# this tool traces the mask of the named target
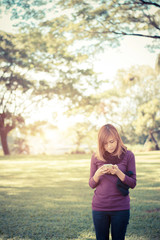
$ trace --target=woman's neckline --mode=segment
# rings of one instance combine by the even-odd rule
[[[98,158],[96,155],[97,160],[104,163],[108,163],[107,159],[106,161],[99,159]],[[121,161],[119,163],[124,159],[126,154],[128,151],[128,149],[124,154],[123,152],[124,155],[122,159],[118,159]],[[113,164],[115,164],[114,162]],[[118,164],[118,163],[117,162],[117,164]]]

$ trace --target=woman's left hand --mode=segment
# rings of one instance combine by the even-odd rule
[[[121,171],[117,165],[113,165],[111,169],[110,170],[110,174],[114,175],[118,175],[116,176],[122,181],[124,181],[125,177],[125,174]]]

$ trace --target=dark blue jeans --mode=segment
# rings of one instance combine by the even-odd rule
[[[95,227],[96,237],[97,240],[109,240],[109,230],[111,225],[111,230],[112,240],[124,240],[127,228],[128,222],[129,224],[130,210],[114,211],[94,211],[93,209],[92,213],[94,226]]]

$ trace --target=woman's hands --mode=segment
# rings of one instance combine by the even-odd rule
[[[97,182],[99,181],[100,176],[101,176],[107,173],[108,175],[109,173],[109,168],[106,168],[104,164],[103,166],[102,166],[99,168],[98,168],[93,177],[94,181]]]
[[[110,170],[109,173],[113,175],[117,175],[117,173],[119,169],[117,165],[112,165],[112,167],[108,169]]]
[[[100,177],[101,176],[105,174],[108,174],[117,175],[120,180],[123,181],[124,181],[125,177],[125,174],[119,169],[117,165],[115,165],[109,164],[107,167],[107,163],[106,165],[104,165],[97,169],[97,171],[95,173],[93,178],[95,182],[98,182]]]
[[[112,165],[112,168],[110,168],[110,174],[114,175],[118,175],[116,176],[122,181],[124,181],[125,177],[125,174],[119,169],[117,165]]]

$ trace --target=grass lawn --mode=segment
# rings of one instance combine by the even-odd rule
[[[90,155],[60,155],[58,156],[20,156],[0,157],[0,240],[47,240],[95,240],[95,236],[92,222],[91,211],[91,205],[93,190],[89,188],[88,184],[90,163]],[[131,202],[131,214],[130,223],[128,227],[126,240],[160,240],[160,152],[136,153],[137,175],[138,181],[135,190],[130,190]]]

